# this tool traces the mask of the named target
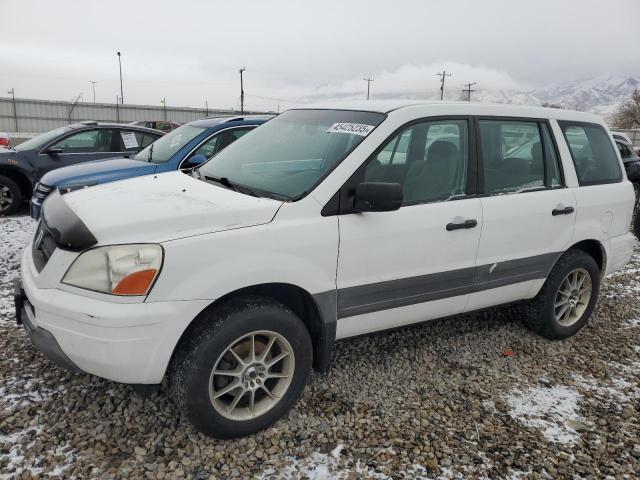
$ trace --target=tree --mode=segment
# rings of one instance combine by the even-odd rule
[[[640,90],[636,89],[625,103],[619,107],[612,117],[612,123],[618,128],[629,129],[636,128],[640,128]]]

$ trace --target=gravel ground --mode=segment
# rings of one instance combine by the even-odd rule
[[[597,310],[587,329],[568,341],[552,342],[528,332],[520,322],[517,308],[502,308],[339,344],[329,374],[313,377],[300,402],[287,417],[268,430],[252,437],[233,441],[217,441],[195,432],[163,394],[142,400],[128,387],[87,375],[66,373],[49,362],[31,346],[23,333],[14,323],[10,281],[18,272],[20,253],[35,228],[29,217],[0,218],[0,478],[275,478],[598,478],[640,478],[640,338],[640,248],[627,268],[604,281]]]

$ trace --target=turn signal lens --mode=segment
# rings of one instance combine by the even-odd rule
[[[120,295],[145,295],[153,283],[157,274],[157,269],[149,269],[147,270],[137,271],[126,276],[118,283],[112,291],[113,294]]]

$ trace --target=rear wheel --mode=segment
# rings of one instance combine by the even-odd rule
[[[22,193],[17,183],[9,177],[0,174],[0,215],[8,215],[16,212],[22,204],[23,198]]]
[[[581,250],[569,250],[558,261],[549,275],[543,287],[536,297],[530,303],[530,310],[527,322],[531,329],[544,336],[551,339],[562,339],[567,338],[575,334],[584,327],[591,315],[596,303],[600,284],[600,270],[594,258]]]
[[[300,396],[306,384],[312,363],[312,347],[309,333],[300,319],[287,307],[269,298],[249,296],[235,299],[204,313],[196,325],[178,347],[170,372],[171,392],[174,401],[196,427],[204,433],[219,438],[239,437],[254,433],[271,425],[287,412]]]

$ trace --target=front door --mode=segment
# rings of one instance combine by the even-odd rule
[[[114,130],[109,128],[100,128],[98,129],[88,129],[73,133],[59,140],[45,148],[39,155],[37,166],[39,178],[49,171],[55,169],[83,162],[109,158],[116,156],[119,148],[119,144],[116,138],[114,138]]]
[[[340,241],[337,273],[338,307],[337,338],[343,338],[463,312],[473,284],[476,255],[482,227],[481,201],[473,195],[474,178],[470,174],[470,130],[469,119],[439,119],[415,123],[399,131],[354,175],[364,181],[401,183],[403,190],[403,205],[398,211],[343,214],[339,216]]]

